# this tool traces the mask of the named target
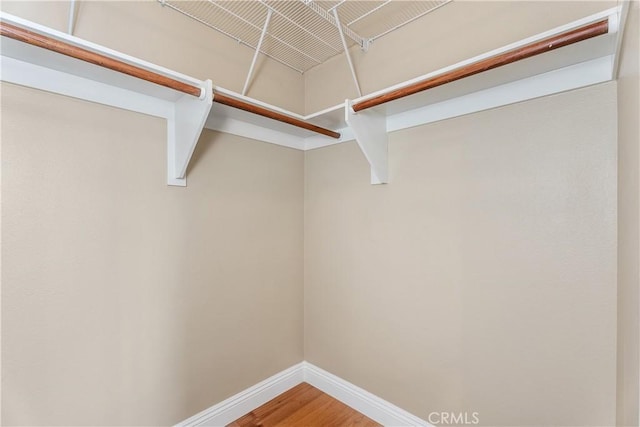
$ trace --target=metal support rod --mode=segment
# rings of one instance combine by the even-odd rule
[[[260,53],[261,48],[265,37],[266,36],[272,13],[272,11],[269,7],[267,10],[267,14],[262,32],[254,54],[252,62],[242,91],[242,95],[246,95],[252,76],[257,59]]]
[[[333,25],[337,25],[334,18],[331,13],[326,10],[312,1],[305,2],[305,0],[300,0],[310,9],[315,13]],[[367,41],[361,36],[356,33],[347,26],[342,26],[342,29],[345,35],[354,41],[362,48],[366,50],[367,45]]]
[[[260,30],[260,27],[254,24],[250,21],[244,18],[231,10],[224,7],[217,2],[213,0],[208,0],[208,3],[220,9],[229,14],[235,18],[256,29]],[[294,50],[304,56],[319,64],[323,62],[299,49],[275,35],[271,34],[272,37],[277,41],[281,43],[289,48]],[[262,4],[273,11],[275,10],[266,4],[264,3]],[[225,33],[233,38],[238,39],[237,37],[225,32]],[[224,32],[224,31],[214,26],[211,27],[217,30]],[[167,5],[177,10],[181,10],[169,4]],[[187,16],[194,18],[194,16],[186,13]],[[241,43],[242,41],[240,38],[239,40]],[[277,11],[274,12],[278,13]]]
[[[357,90],[358,96],[362,97],[362,94],[355,71],[348,49],[348,46],[343,32],[341,23],[338,14],[337,8],[333,9],[333,14],[336,21],[336,25],[343,45],[344,50],[350,69],[355,85]]]
[[[338,3],[330,8],[329,11],[333,12],[333,10],[337,9],[340,5],[344,3],[347,0],[340,0]]]
[[[68,23],[68,34],[73,35],[75,21],[76,9],[76,0],[70,0],[69,14]]]

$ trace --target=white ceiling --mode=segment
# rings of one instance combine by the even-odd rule
[[[337,11],[348,47],[358,45],[365,49],[378,38],[446,4],[452,0],[426,0],[414,1],[392,0],[378,0],[374,1],[348,0],[317,1],[313,0],[199,0],[195,1],[173,0],[157,0],[161,3],[254,49],[258,46],[265,24],[270,9],[271,17],[259,52],[302,73],[344,51],[333,11]]]

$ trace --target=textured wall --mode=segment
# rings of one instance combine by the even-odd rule
[[[612,425],[616,407],[616,84],[607,84],[395,133],[391,135],[391,185],[370,187],[368,165],[353,142],[305,153],[208,131],[201,138],[185,189],[165,186],[165,126],[162,120],[8,85],[2,85],[2,257],[3,423],[39,425],[106,424],[171,424],[303,359],[303,256],[305,358],[427,419],[431,411],[478,411],[483,425]],[[366,93],[611,6],[616,2],[454,2],[430,25],[406,27],[376,43],[368,54],[353,51],[356,68]],[[145,2],[80,2],[76,35],[235,90],[241,89],[253,52],[153,1]],[[638,210],[637,39],[626,38],[618,96],[620,144],[618,342],[618,422],[637,423],[637,312]],[[270,60],[262,60],[249,95],[292,110],[312,112],[355,95],[343,55],[302,76]],[[68,2],[10,2],[2,2],[2,10],[65,30]],[[637,31],[637,1],[629,21],[631,35]]]
[[[390,135],[390,185],[369,185],[369,167],[355,142],[305,152],[305,359],[424,418],[434,411],[478,411],[482,425],[611,425],[615,423],[616,391],[616,84],[609,83],[397,132]]]
[[[621,53],[620,71],[618,83],[618,108],[619,186],[618,201],[619,205],[618,252],[618,424],[628,426],[639,424],[639,383],[640,379],[639,370],[640,366],[639,349],[640,334],[639,297],[640,275],[639,271],[640,255],[639,245],[640,237],[639,225],[640,221],[639,201],[640,197],[640,148],[640,126],[639,122],[640,112],[640,70],[639,42],[640,36],[640,11],[639,2],[633,0],[629,13]]]
[[[302,360],[303,152],[205,130],[198,144],[186,188],[166,186],[166,124],[159,119],[3,83],[2,100],[2,425],[169,425],[182,420]]]

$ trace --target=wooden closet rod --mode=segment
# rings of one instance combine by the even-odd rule
[[[327,136],[338,139],[341,137],[340,133],[314,125],[308,122],[265,108],[261,106],[244,101],[236,98],[230,97],[214,90],[213,101],[225,105],[275,120]]]
[[[100,66],[185,93],[199,98],[201,94],[201,88],[162,75],[83,48],[6,23],[0,21],[0,35],[41,48]],[[275,120],[335,138],[340,138],[340,134],[335,132],[263,107],[224,95],[216,92],[213,101],[226,105],[237,108]]]
[[[80,60],[87,62],[154,83],[163,86],[197,97],[200,97],[202,91],[200,87],[191,85],[133,65],[87,50],[83,48],[30,31],[1,21],[0,26],[0,35]]]
[[[504,53],[496,55],[428,79],[353,104],[352,108],[356,112],[383,104],[401,98],[483,72],[528,58],[578,42],[608,33],[608,19],[600,21],[544,39]]]

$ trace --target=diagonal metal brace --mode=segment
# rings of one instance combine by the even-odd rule
[[[333,25],[337,28],[339,24],[336,20],[334,16],[318,5],[312,0],[299,0],[304,4],[310,9],[314,12]],[[369,46],[369,40],[359,35],[345,25],[341,25],[342,30],[344,35],[348,37],[359,45],[362,50],[366,51]]]

